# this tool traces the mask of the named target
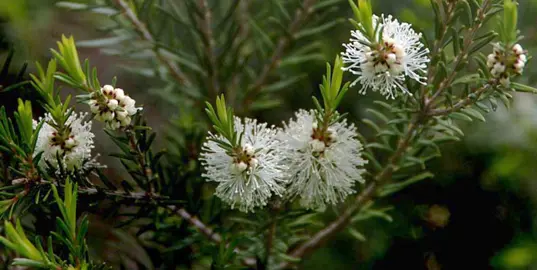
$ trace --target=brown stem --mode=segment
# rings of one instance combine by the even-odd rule
[[[137,161],[140,166],[140,168],[141,174],[145,176],[149,191],[147,192],[154,193],[154,189],[152,184],[151,182],[153,181],[154,177],[153,172],[149,166],[148,165],[145,159],[145,155],[140,149],[137,144],[134,131],[130,126],[125,132],[129,140],[129,144],[132,151],[133,150],[136,155]]]
[[[209,239],[214,242],[218,244],[222,242],[222,238],[219,234],[215,232],[196,217],[193,216],[187,211],[183,208],[178,208],[174,206],[168,206],[168,209],[180,216],[194,227]],[[252,258],[244,258],[242,261],[243,265],[251,267],[257,266],[256,259]],[[236,253],[240,253],[242,251],[236,247],[234,250]]]
[[[139,20],[137,16],[125,0],[115,0],[116,5],[118,6],[123,14],[131,23],[142,39],[152,44],[157,43],[153,36],[147,28],[145,24]],[[176,64],[176,63],[171,60],[167,58],[155,47],[153,50],[157,58],[160,62],[166,66],[171,75],[178,83],[183,85],[190,86],[191,84],[190,80],[187,77]]]
[[[441,27],[440,34],[439,38],[435,40],[433,47],[431,51],[431,60],[438,56],[445,37],[447,33],[448,29],[447,25],[450,23],[453,18],[455,7],[456,2],[449,2],[447,7],[446,14],[446,18],[443,23]],[[427,80],[428,84],[432,83],[436,69],[436,65],[430,65],[428,72],[428,76]],[[422,88],[422,93],[427,94],[428,89],[426,84]]]
[[[348,225],[351,219],[353,214],[366,204],[370,200],[372,199],[379,187],[390,180],[394,170],[407,149],[414,134],[420,126],[420,119],[418,117],[408,125],[407,130],[403,138],[399,141],[397,149],[389,159],[388,163],[381,172],[376,175],[375,180],[369,183],[356,197],[353,203],[335,220],[323,229],[315,234],[310,239],[293,250],[289,255],[296,258],[302,258],[310,254],[325,243]],[[282,262],[278,268],[283,269],[290,267],[292,263],[290,262]]]
[[[433,109],[429,111],[428,115],[431,116],[437,116],[448,115],[448,114],[459,110],[464,108],[469,105],[473,104],[475,100],[476,101],[479,100],[480,96],[489,89],[490,89],[491,85],[487,84],[483,86],[474,91],[472,91],[472,94],[461,100],[456,103],[456,104],[449,108],[441,109]]]
[[[302,6],[296,10],[294,18],[289,26],[287,34],[281,36],[277,43],[277,46],[268,62],[264,66],[257,80],[249,88],[249,90],[245,99],[245,111],[250,106],[253,101],[255,96],[257,96],[262,89],[268,79],[269,76],[279,63],[294,34],[298,31],[306,19],[313,11],[312,6],[318,0],[305,0]]]
[[[168,209],[182,217],[183,219],[187,221],[200,232],[206,236],[207,238],[216,243],[220,243],[222,241],[222,237],[207,226],[196,217],[193,216],[187,211],[183,208],[178,208],[174,206],[168,206]]]
[[[199,21],[200,27],[200,31],[203,36],[203,41],[205,53],[208,62],[209,90],[209,99],[212,100],[219,94],[218,72],[217,61],[215,53],[215,41],[213,36],[212,27],[212,15],[207,0],[199,0],[198,4],[201,14],[201,18]]]
[[[475,21],[476,23],[470,28],[468,30],[464,38],[463,50],[456,56],[453,67],[455,70],[447,77],[441,82],[437,90],[427,102],[425,105],[428,108],[424,109],[427,111],[433,103],[451,84],[455,78],[458,73],[457,69],[462,63],[468,59],[470,48],[479,29],[483,26],[483,22],[485,18],[485,15],[488,10],[490,4],[490,0],[484,0],[482,7],[478,11],[478,13]],[[434,76],[430,76],[429,84],[433,82]]]

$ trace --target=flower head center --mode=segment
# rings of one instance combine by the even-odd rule
[[[233,159],[232,168],[234,172],[241,173],[245,172],[249,173],[258,166],[258,161],[256,158],[255,150],[252,145],[246,143],[243,147],[239,148],[235,151],[235,155]]]
[[[335,143],[337,139],[337,135],[335,131],[331,128],[319,128],[315,123],[312,128],[311,139],[309,144],[314,154],[322,155],[326,148],[330,147],[334,143]]]
[[[388,72],[393,75],[400,75],[404,70],[402,66],[403,61],[406,54],[402,46],[398,45],[394,39],[390,38],[384,38],[381,43],[374,45],[366,54],[366,61],[364,64],[364,68],[370,72],[376,74],[380,74]]]
[[[60,132],[56,131],[52,132],[49,136],[49,141],[51,146],[56,146],[66,152],[70,152],[72,149],[78,145],[78,141],[76,140],[74,135],[71,135],[72,131],[71,127],[69,127],[64,131],[66,132]]]

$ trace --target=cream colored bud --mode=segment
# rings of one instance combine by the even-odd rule
[[[512,51],[516,53],[514,54],[523,54],[524,52],[524,51],[521,45],[519,44],[515,44],[512,49],[514,50]]]
[[[391,53],[386,56],[386,61],[389,65],[393,65],[397,60],[397,58],[396,54],[392,53]]]
[[[127,116],[128,117],[125,117],[121,119],[119,119],[122,127],[123,125],[124,127],[130,125],[131,121],[131,118]]]
[[[493,69],[494,68],[498,74],[502,73],[504,72],[506,68],[504,64],[502,62],[498,62],[494,65]]]
[[[258,164],[258,160],[255,158],[251,158],[249,162],[250,168],[256,168]]]
[[[255,150],[253,146],[252,145],[247,143],[247,144],[244,145],[243,149],[246,154],[250,156],[253,156],[255,154]]]
[[[125,110],[117,110],[116,112],[115,110],[116,116],[116,117],[118,120],[122,120],[126,118],[127,116],[128,118],[128,112]]]
[[[101,90],[102,92],[103,93],[108,96],[112,95],[112,94],[114,90],[113,86],[109,85],[104,85],[106,86],[103,86]]]
[[[332,128],[328,128],[327,133],[328,131],[329,137],[331,142],[336,142],[337,140],[337,135],[336,131]]]
[[[309,143],[312,149],[312,151],[317,152],[323,152],[325,149],[325,143],[319,140],[315,139],[309,142]]]
[[[113,93],[114,97],[118,100],[122,100],[125,97],[123,89],[119,88],[115,88]]]
[[[510,81],[509,77],[503,77],[501,78],[500,79],[500,84],[501,84],[505,87],[509,87],[510,83]]]
[[[232,172],[237,173],[241,173],[245,171],[248,167],[249,166],[245,163],[241,161],[242,162],[237,163],[233,163],[231,166],[231,168]]]
[[[383,73],[387,71],[388,69],[388,67],[386,65],[382,64],[378,64],[376,65],[375,66],[375,73]]]
[[[515,61],[514,67],[518,72],[523,71],[521,70],[525,67],[525,63],[522,61],[517,61],[516,63]]]
[[[93,114],[98,114],[100,111],[100,106],[96,103],[92,105],[91,104],[90,109]]]
[[[118,107],[119,103],[116,99],[110,99],[109,101],[108,99],[107,106],[108,108],[113,111]]]
[[[106,111],[106,112],[102,114],[102,116],[105,121],[109,121],[113,120],[115,115],[114,112],[108,111]]]
[[[496,61],[496,56],[493,54],[489,54],[487,57],[487,66],[490,68],[492,68],[496,62],[497,60]]]
[[[395,45],[395,40],[392,38],[384,38],[383,41],[384,41],[384,45],[388,47],[391,47]]]
[[[72,138],[67,138],[69,139],[65,140],[65,144],[66,148],[70,149],[77,145],[76,141]]]
[[[401,46],[395,45],[393,49],[393,51],[396,55],[398,59],[401,59],[405,57],[406,55],[406,53]]]
[[[518,57],[518,61],[521,61],[525,63],[527,62],[527,56],[524,54],[520,54]]]

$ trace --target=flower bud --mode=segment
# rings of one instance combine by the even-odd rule
[[[128,118],[128,112],[125,110],[117,110],[116,112],[115,110],[116,116],[116,117],[118,120],[122,120],[126,118],[127,116]]]
[[[90,109],[93,114],[99,114],[100,110],[100,106],[96,103],[92,105],[90,105]]]
[[[525,66],[524,62],[520,61],[516,61],[518,62],[514,62],[516,63],[513,65],[515,69],[518,73],[521,73],[523,70]]]
[[[386,65],[382,64],[378,64],[376,65],[375,66],[375,73],[383,73],[387,71],[388,69],[388,67]]]
[[[309,143],[311,147],[314,152],[323,152],[325,149],[325,143],[319,140],[315,139],[309,142]]]
[[[245,171],[248,167],[248,165],[241,161],[242,162],[237,163],[233,163],[231,166],[231,171],[235,173],[241,173]]]
[[[394,45],[393,51],[396,55],[398,59],[400,59],[406,56],[406,53],[402,47],[398,45]]]
[[[108,108],[113,111],[118,107],[119,103],[116,99],[110,99],[109,101],[108,99],[107,106]]]
[[[249,156],[254,156],[255,152],[255,150],[252,145],[249,145],[251,144],[246,143],[243,148],[246,155],[247,154]]]
[[[103,94],[108,95],[106,96],[111,96],[114,90],[114,88],[110,85],[107,85],[103,86],[101,90]]]
[[[515,44],[512,49],[513,49],[514,53],[518,55],[519,54],[523,54],[524,52],[524,51],[521,45],[519,44]]]
[[[121,121],[120,122],[121,126],[125,126],[123,127],[130,125],[131,121],[131,118],[127,116],[128,117],[121,118],[123,119],[117,119]]]
[[[496,62],[497,60],[496,61],[496,56],[493,54],[489,54],[487,57],[487,66],[490,68],[492,68]]]
[[[109,111],[105,111],[107,112],[102,113],[102,117],[104,121],[109,121],[113,120],[115,115],[114,112]]]
[[[328,136],[330,140],[331,143],[333,143],[337,141],[337,134],[333,128],[328,128],[327,132],[328,132],[329,135]]]
[[[500,84],[502,84],[502,86],[507,87],[509,87],[510,83],[510,81],[509,77],[501,77],[500,80]]]
[[[519,55],[517,60],[520,61],[524,62],[525,64],[527,61],[527,56],[525,54],[521,54]]]
[[[498,74],[500,74],[504,72],[506,67],[505,66],[502,62],[498,62],[494,65],[493,69],[494,68]]]
[[[74,145],[75,147],[77,143],[76,142],[73,138],[67,138],[69,139],[65,140],[65,147],[68,149],[70,149],[74,147]]]
[[[256,168],[258,164],[258,160],[255,158],[251,158],[249,162],[250,168]]]
[[[386,62],[390,65],[392,65],[397,61],[397,57],[396,54],[392,53],[391,53],[387,55],[386,56],[386,60],[385,58]]]
[[[115,99],[120,100],[121,100],[125,97],[123,89],[119,88],[115,88],[117,89],[114,89],[114,95]]]
[[[387,47],[393,47],[396,42],[393,38],[384,38],[383,41],[384,41],[384,45]]]

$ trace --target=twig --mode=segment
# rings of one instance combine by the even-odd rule
[[[449,2],[447,8],[446,13],[446,17],[443,24],[441,26],[440,35],[435,41],[433,47],[431,51],[431,59],[438,57],[439,52],[449,28],[447,26],[453,18],[455,8],[456,4],[455,2]],[[433,80],[436,69],[436,65],[430,65],[428,72],[428,76],[427,80],[428,84],[421,87],[422,89],[423,97],[427,93],[428,89],[427,85],[431,84]]]
[[[216,62],[215,47],[215,43],[213,35],[212,26],[212,16],[211,11],[208,5],[207,0],[199,0],[198,5],[201,13],[200,26],[200,31],[203,36],[203,40],[204,48],[207,59],[208,64],[209,88],[209,99],[212,100],[219,94],[218,71],[218,67]]]
[[[353,203],[335,220],[326,227],[311,237],[310,239],[293,250],[289,255],[296,258],[302,258],[308,255],[325,243],[340,231],[345,228],[350,221],[353,214],[364,206],[368,201],[372,199],[378,188],[391,179],[392,174],[401,158],[407,149],[414,134],[420,126],[420,119],[417,118],[409,124],[405,136],[399,141],[397,149],[389,159],[387,166],[375,177],[375,181],[370,182],[356,197]],[[278,269],[284,269],[289,268],[292,264],[292,262],[284,262],[279,265]]]
[[[471,27],[467,32],[464,39],[464,44],[463,49],[456,57],[454,67],[454,71],[440,83],[438,90],[433,94],[431,98],[427,100],[425,106],[427,111],[434,102],[444,91],[452,82],[455,78],[458,73],[457,68],[462,62],[467,60],[470,48],[474,40],[475,35],[482,26],[485,18],[486,13],[490,4],[490,0],[484,0],[482,8],[479,9],[476,19],[476,24]],[[435,76],[430,76],[429,81],[430,85]]]
[[[154,45],[156,41],[153,36],[147,28],[145,24],[139,20],[137,16],[126,1],[122,0],[115,0],[116,5],[120,8],[125,17],[131,22],[135,29],[139,34],[142,39]],[[187,77],[181,70],[174,62],[167,58],[155,47],[153,50],[158,60],[166,66],[172,76],[178,83],[183,85],[190,86],[191,84],[190,80]]]
[[[200,232],[212,241],[218,244],[222,243],[222,237],[217,233],[216,233],[210,228],[202,222],[196,217],[193,216],[187,211],[183,208],[178,208],[174,206],[168,206],[168,209],[182,217],[182,218],[188,222]],[[244,266],[255,267],[257,264],[256,259],[252,258],[245,258],[241,260]],[[234,248],[235,253],[239,253],[243,252],[238,248]]]
[[[245,99],[245,107],[248,108],[251,104],[253,102],[253,98],[261,91],[269,76],[276,66],[277,66],[293,36],[300,28],[302,24],[305,20],[313,11],[312,6],[318,0],[305,0],[302,6],[296,10],[294,18],[289,27],[288,33],[281,36],[273,53],[269,61],[264,66],[258,78],[253,85],[249,87],[249,90]]]
[[[187,221],[200,232],[206,236],[209,239],[216,243],[220,243],[222,241],[222,237],[218,234],[208,227],[196,217],[193,216],[183,208],[178,208],[174,206],[168,206],[168,209],[182,217],[183,219]]]
[[[449,108],[443,109],[434,109],[429,111],[428,115],[431,116],[437,116],[446,115],[452,112],[454,112],[467,106],[472,104],[475,101],[479,99],[479,98],[486,90],[490,89],[491,85],[487,84],[483,86],[472,92],[472,94],[461,100],[456,103],[456,104]]]

